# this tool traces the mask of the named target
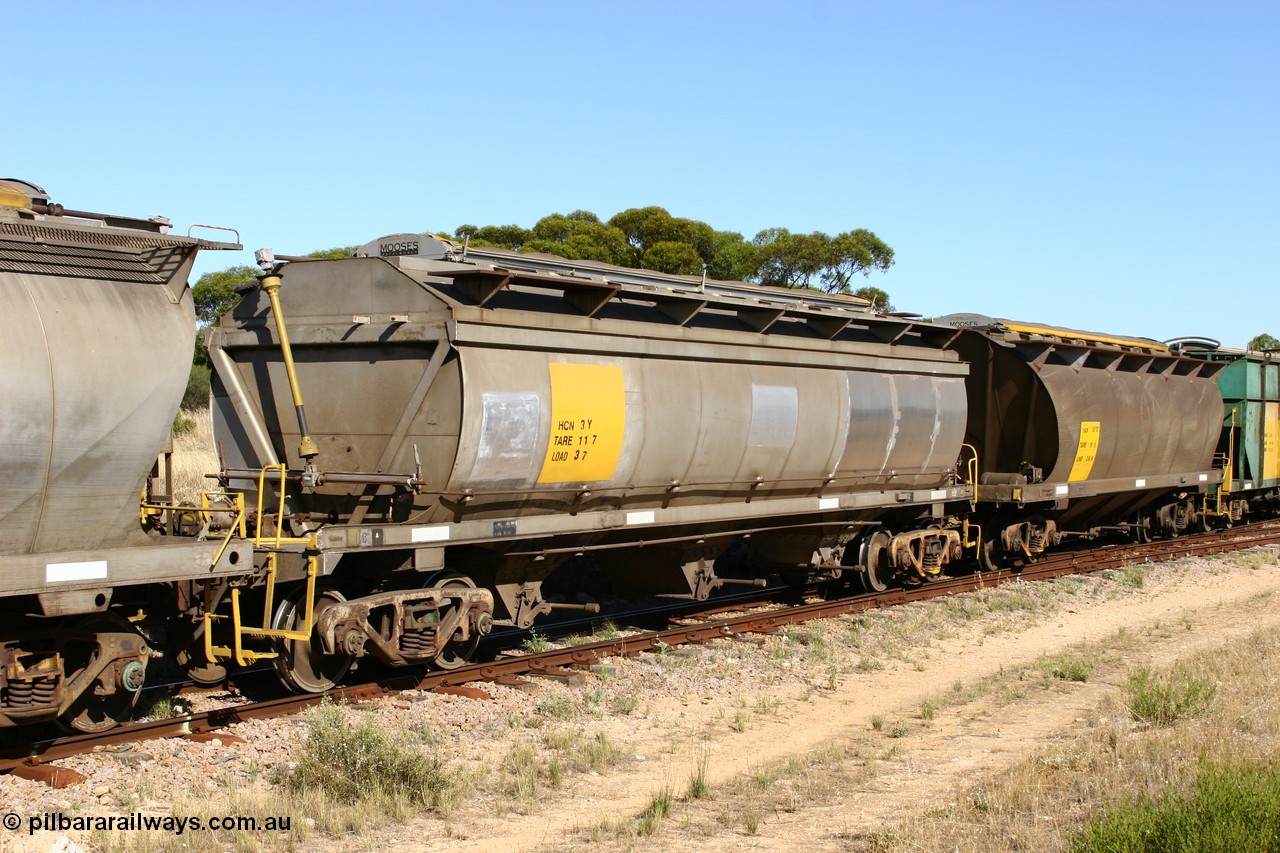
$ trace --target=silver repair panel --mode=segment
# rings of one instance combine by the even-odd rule
[[[537,444],[541,422],[541,400],[536,392],[487,392],[482,394],[482,418],[476,460],[471,473],[471,479],[480,482],[505,481],[526,482],[534,478],[535,464],[539,457]]]
[[[795,440],[798,408],[798,395],[795,386],[784,386],[752,384],[752,418],[748,444],[752,447],[767,447],[790,448]]]

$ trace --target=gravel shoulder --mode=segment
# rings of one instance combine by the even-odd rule
[[[1034,675],[1037,663],[1088,644],[1122,647],[1125,665],[1168,663],[1196,649],[1279,622],[1280,569],[1275,548],[1209,560],[1192,560],[1066,581],[1024,584],[814,624],[785,634],[614,661],[579,686],[540,681],[530,691],[486,685],[490,700],[410,692],[352,712],[376,715],[381,728],[407,733],[450,765],[462,781],[459,799],[446,816],[412,816],[335,838],[306,830],[292,844],[302,850],[514,851],[694,849],[763,850],[854,850],[909,811],[1023,759],[1029,753],[1086,725],[1091,710],[1118,687],[1104,673],[1085,682],[1039,686]],[[157,740],[62,763],[86,775],[87,782],[58,791],[14,777],[0,777],[0,795],[8,810],[23,816],[56,809],[80,814],[171,813],[200,800],[233,802],[290,766],[304,721],[296,720],[241,723],[228,732],[244,742],[196,744]],[[819,792],[784,777],[744,820],[744,780],[758,779],[803,756],[832,755],[836,746],[839,766]],[[0,836],[0,850],[47,851],[58,839],[57,833],[26,834]],[[668,818],[637,833],[635,820],[665,791],[673,801]],[[521,786],[515,755],[531,756],[533,783]],[[104,838],[73,833],[71,841],[94,850]],[[709,793],[696,799],[685,794],[696,777]],[[975,689],[1010,679],[1014,689]],[[303,826],[324,816],[293,815]]]

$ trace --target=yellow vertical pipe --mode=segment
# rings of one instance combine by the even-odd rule
[[[319,454],[318,447],[309,434],[300,387],[298,380],[284,317],[280,306],[279,291],[282,281],[280,275],[272,273],[262,277],[261,286],[268,296],[274,316],[287,376],[298,420],[301,437],[298,456],[308,460]]]

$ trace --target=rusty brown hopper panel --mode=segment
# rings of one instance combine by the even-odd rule
[[[1173,354],[1158,342],[1020,324],[967,315],[940,318],[940,322],[969,326],[953,346],[971,366],[967,439],[979,451],[980,471],[990,479],[1040,469],[1045,483],[1081,483],[1112,480],[1130,482],[1152,475],[1209,471],[1220,428],[1217,419],[1220,397],[1214,378],[1218,368]]]

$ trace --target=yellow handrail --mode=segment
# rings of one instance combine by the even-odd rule
[[[973,502],[978,501],[979,455],[977,449],[973,444],[962,443],[962,455],[958,463],[964,465],[966,476],[962,476],[962,482],[971,486],[973,490]],[[963,450],[968,450],[971,455],[965,460]]]
[[[247,533],[245,504],[243,494],[220,491],[201,491],[201,505],[160,504],[143,500],[140,505],[141,511],[152,510],[199,513],[207,526],[211,515],[216,512],[235,512],[233,520],[222,540],[216,553],[210,562],[211,567],[219,563],[237,532],[240,538],[246,538]],[[214,496],[222,497],[232,501],[232,506],[225,507],[212,505],[209,499]]]
[[[973,455],[968,464],[968,482],[976,488],[978,483],[979,461],[979,457],[977,449],[973,445],[965,444],[963,446],[971,450]]]
[[[255,637],[293,641],[304,641],[310,638],[314,625],[314,608],[316,581],[319,572],[318,559],[315,555],[308,555],[304,615],[301,626],[293,629],[276,629],[268,627],[274,606],[275,578],[277,570],[275,552],[267,552],[267,590],[264,601],[263,620],[262,627],[247,626],[243,623],[240,604],[240,587],[231,589],[232,646],[215,646],[212,642],[212,627],[215,620],[228,617],[215,615],[207,609],[203,615],[205,627],[205,652],[210,662],[231,658],[240,666],[247,666],[259,660],[278,657],[278,652],[260,652],[244,648],[244,637]]]
[[[288,467],[283,463],[278,463],[265,466],[260,472],[259,476],[256,508],[258,521],[255,531],[254,543],[255,547],[263,546],[262,525],[266,479],[266,475],[269,470],[278,470],[280,477],[279,501],[277,509],[277,520],[275,536],[269,547],[279,548],[283,544],[309,544],[314,542],[314,537],[283,537],[282,532],[285,515],[285,505],[286,491],[284,485]]]
[[[278,560],[283,546],[300,544],[314,552],[318,540],[314,534],[306,537],[288,537],[284,535],[287,467],[284,463],[267,465],[260,470],[255,508],[257,521],[252,541],[255,549],[262,554],[266,585],[263,603],[261,626],[245,625],[241,608],[241,587],[233,587],[230,592],[231,612],[230,617],[213,614],[212,585],[206,585],[203,619],[205,628],[205,653],[210,663],[232,658],[239,666],[247,666],[259,660],[279,657],[277,651],[256,651],[245,647],[245,638],[252,637],[304,642],[310,638],[314,623],[316,585],[319,572],[319,559],[313,552],[306,556],[306,583],[302,624],[292,629],[276,629],[270,627],[275,608],[276,585],[279,571]],[[278,471],[280,486],[274,535],[263,535],[267,477],[269,471]],[[237,515],[215,560],[220,558],[237,530],[242,538],[247,538],[247,520],[243,494],[235,493]],[[215,646],[212,637],[215,620],[231,619],[231,645]],[[195,511],[211,512],[216,510],[208,506],[208,497],[202,497],[203,507]]]
[[[1229,509],[1224,513],[1223,506],[1224,495],[1229,495],[1233,492],[1234,478],[1234,453],[1236,418],[1238,408],[1232,407],[1228,432],[1228,449],[1226,454],[1218,453],[1214,455],[1214,465],[1220,462],[1223,473],[1223,480],[1212,496],[1206,494],[1203,506],[1203,514],[1218,517],[1229,514]]]

